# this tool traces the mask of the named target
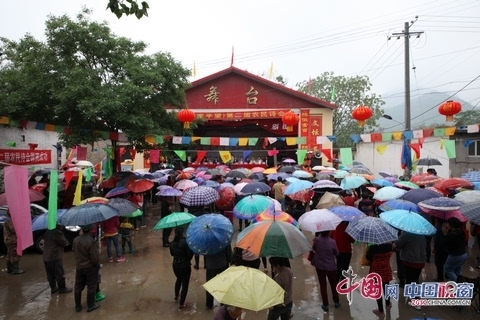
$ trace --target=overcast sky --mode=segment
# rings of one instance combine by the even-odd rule
[[[411,37],[411,66],[417,67],[411,76],[412,99],[416,94],[434,90],[453,94],[480,75],[480,0],[405,0],[401,1],[385,0],[301,0],[294,1],[278,0],[243,0],[239,1],[217,0],[179,0],[171,1],[149,0],[149,16],[138,20],[134,16],[118,18],[109,11],[105,10],[108,0],[17,0],[3,1],[0,12],[0,36],[18,40],[28,32],[38,39],[44,39],[45,20],[49,14],[58,15],[67,14],[73,17],[85,6],[93,10],[92,20],[107,21],[115,34],[149,43],[148,53],[168,51],[187,68],[193,68],[194,60],[197,67],[197,79],[229,67],[233,45],[235,54],[234,65],[255,74],[267,74],[272,63],[275,75],[283,75],[288,81],[288,87],[295,87],[296,83],[330,70],[344,76],[368,75],[373,83],[372,91],[385,97],[386,102],[392,94],[402,95],[404,80],[404,39],[386,38],[394,32],[402,32],[405,22],[417,19],[410,31],[425,31],[419,38]],[[480,107],[480,78],[459,93],[460,98]],[[430,90],[415,91],[419,88]]]

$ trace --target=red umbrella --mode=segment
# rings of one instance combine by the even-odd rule
[[[448,219],[453,217],[456,218],[462,222],[466,222],[468,219],[458,210],[444,211],[422,208],[422,211],[432,216],[437,217],[444,220],[448,220]]]
[[[440,181],[445,180],[441,177],[440,177],[433,175],[429,175],[422,177],[413,183],[415,183],[420,186],[425,185],[434,184]]]
[[[227,187],[222,189],[218,191],[220,199],[215,202],[216,209],[217,208],[221,210],[226,210],[230,211],[233,210],[234,204],[234,202],[236,194],[233,188]]]
[[[115,188],[120,179],[120,177],[116,176],[112,176],[102,181],[99,186],[99,189],[111,189]]]
[[[428,173],[424,173],[422,174],[418,174],[411,177],[410,181],[415,183],[421,179],[430,175]]]
[[[38,183],[29,188],[31,189],[39,192],[43,192],[43,190],[47,187],[47,183]]]
[[[194,177],[195,175],[195,173],[193,172],[183,172],[179,174],[176,178],[177,182],[179,180],[190,179]]]
[[[433,186],[434,187],[438,189],[443,191],[447,189],[468,188],[473,189],[474,185],[469,181],[465,179],[461,178],[448,178],[450,179],[445,179],[435,183]]]
[[[300,201],[304,203],[306,203],[310,201],[311,200],[314,193],[314,191],[312,190],[302,190],[290,195],[289,193],[288,197],[293,200]],[[286,188],[287,187],[282,187],[283,192]]]
[[[142,193],[147,191],[151,189],[154,185],[154,184],[152,181],[144,179],[140,179],[142,180],[136,180],[127,185],[127,189],[134,193]]]
[[[29,201],[32,202],[36,202],[45,199],[45,196],[40,192],[32,189],[28,189],[29,193]],[[7,198],[5,193],[1,193],[3,194],[0,194],[0,205],[7,205]]]

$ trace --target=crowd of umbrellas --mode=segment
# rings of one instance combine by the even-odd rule
[[[123,198],[126,193],[147,193],[157,184],[156,196],[179,197],[179,202],[187,208],[213,206],[217,212],[230,211],[239,219],[249,220],[253,223],[238,234],[234,246],[251,252],[259,257],[282,257],[292,259],[311,251],[311,245],[302,231],[314,233],[333,230],[343,221],[349,222],[346,232],[357,241],[372,244],[383,244],[397,239],[399,230],[421,235],[432,235],[437,231],[427,218],[431,216],[446,220],[454,216],[463,222],[469,221],[480,225],[480,191],[474,190],[480,182],[480,172],[469,172],[461,178],[442,178],[431,175],[415,175],[408,181],[400,181],[388,172],[380,172],[377,178],[368,168],[357,162],[350,168],[342,166],[338,169],[320,166],[314,167],[315,175],[292,164],[285,164],[277,168],[230,169],[226,166],[219,166],[213,170],[205,167],[189,168],[178,171],[167,169],[152,173],[140,172],[120,172],[103,181],[98,188],[111,190],[104,196],[85,199],[82,204],[67,210],[58,210],[58,223],[66,225],[84,225],[104,221],[116,215],[132,217],[142,214],[138,206]],[[262,272],[251,268],[232,267],[205,284],[204,288],[222,303],[256,311],[264,309],[283,302],[283,291],[274,281]],[[195,254],[212,255],[222,251],[231,244],[234,234],[233,224],[225,215],[217,213],[208,213],[197,217],[187,212],[174,212],[160,220],[155,226],[154,230],[185,226],[187,244]],[[291,199],[309,204],[315,195],[321,196],[315,207],[301,215],[298,221],[281,209],[281,204],[267,195],[271,188],[265,181],[277,179],[281,176],[287,183],[283,193]],[[367,216],[357,208],[345,205],[338,193],[358,188],[365,188],[373,193],[373,199],[381,201],[379,217]],[[47,226],[45,217],[33,227]],[[238,195],[244,196],[239,202],[234,201]],[[265,285],[241,285],[245,282]],[[174,180],[173,186],[166,184]],[[259,286],[266,290],[258,291]]]

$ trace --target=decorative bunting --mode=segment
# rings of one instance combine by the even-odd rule
[[[334,135],[327,135],[327,137],[331,142],[335,143],[336,141],[336,136]]]
[[[258,138],[248,138],[248,145],[251,146],[255,146],[257,144],[258,140]]]
[[[278,154],[279,152],[279,150],[267,150],[268,157],[269,156],[273,156]]]
[[[398,141],[402,140],[403,134],[403,132],[392,132],[393,141],[394,140]]]
[[[173,136],[172,143],[173,144],[182,144],[182,137],[180,136]]]
[[[350,137],[351,141],[355,144],[359,143],[361,140],[360,134],[351,134]]]
[[[296,140],[296,144],[306,144],[306,137],[297,137]]]
[[[328,160],[328,162],[332,162],[332,156],[331,149],[320,149],[320,150],[322,153]]]
[[[47,124],[46,123],[45,128],[44,130],[46,131],[55,132],[56,127],[54,127],[56,126],[51,124]]]
[[[380,133],[372,133],[371,136],[371,141],[374,142],[378,142],[382,141],[382,134]]]
[[[197,150],[197,155],[196,162],[198,163],[202,163],[202,161],[206,155],[207,153],[207,151],[203,150],[199,150],[198,152]]]
[[[445,128],[435,128],[434,131],[434,136],[437,137],[444,137],[445,135]]]
[[[297,159],[297,163],[299,164],[303,164],[305,157],[307,153],[307,150],[298,150],[296,151]]]
[[[237,145],[239,141],[239,139],[237,138],[229,138],[229,146],[237,146]]]
[[[16,142],[11,141],[7,141],[6,144],[7,146],[12,147],[16,147]]]
[[[479,132],[479,125],[477,124],[473,125],[468,125],[467,128],[467,133],[475,133]]]
[[[455,140],[445,140],[444,143],[445,148],[447,156],[450,159],[456,158],[456,151],[455,144]]]
[[[423,132],[423,136],[424,138],[433,136],[433,130],[434,132],[433,128],[429,129],[424,129]]]
[[[464,145],[466,148],[467,148],[476,141],[474,140],[465,140]]]
[[[352,149],[350,148],[340,148],[340,160],[341,160],[343,165],[352,165],[353,163]]]
[[[323,136],[317,136],[316,139],[316,143],[319,144],[325,144],[330,142],[331,141],[327,138],[329,137]]]
[[[449,127],[445,128],[445,135],[447,136],[451,136],[455,134],[456,128],[457,127]]]
[[[244,162],[247,161],[248,158],[252,152],[253,151],[248,150],[244,150],[246,151],[243,151],[243,160]]]
[[[210,137],[210,145],[213,146],[219,146],[220,144],[220,138],[218,137]]]
[[[10,121],[8,117],[2,116],[0,116],[0,124],[7,125],[8,125]]]
[[[227,137],[220,137],[220,146],[228,146],[230,145],[230,141],[228,140],[231,140]]]
[[[362,141],[367,143],[370,142],[371,142],[371,135],[369,134],[360,134],[360,137]]]
[[[159,135],[155,135],[155,140],[154,142],[158,144],[163,144],[164,140],[163,136]]]
[[[247,146],[248,142],[248,138],[239,138],[239,146]]]
[[[81,170],[79,171],[78,172],[78,179],[75,191],[74,199],[72,204],[75,206],[79,205],[82,199],[81,200],[82,191],[83,175],[83,171]]]
[[[406,131],[404,131],[403,134],[403,138],[407,140],[409,140],[413,139],[413,132],[410,130]]]
[[[182,150],[174,150],[174,152],[182,161],[186,161],[187,157],[186,156],[186,151]]]
[[[421,138],[417,140],[419,141],[418,142],[421,148],[423,148],[423,145],[425,138]]]
[[[87,168],[83,171],[85,171],[85,180],[86,182],[90,182],[91,181],[92,173],[92,168]]]
[[[423,130],[414,130],[413,133],[413,137],[416,138],[423,138],[423,134],[424,134]]]
[[[376,147],[376,151],[381,155],[382,155],[386,152],[387,148],[387,145],[380,145]]]
[[[276,142],[277,140],[277,138],[272,137],[268,137],[270,138],[267,138],[269,143],[272,144]]]
[[[414,152],[417,158],[420,159],[421,157],[420,144],[418,143],[411,143],[410,146],[411,148]]]
[[[210,137],[201,137],[200,142],[201,145],[210,145]]]
[[[382,133],[381,135],[382,137],[382,141],[391,141],[392,139],[392,133],[390,132],[386,133]]]
[[[117,132],[110,132],[109,134],[110,140],[115,141],[119,141],[119,133]]]
[[[181,143],[185,145],[187,145],[191,143],[191,137],[189,136],[183,136],[182,139]]]
[[[232,156],[230,152],[231,151],[219,151],[219,154],[223,162],[223,163],[227,163],[232,161]]]
[[[289,146],[298,144],[297,143],[297,138],[295,137],[287,137],[286,140],[286,144]]]

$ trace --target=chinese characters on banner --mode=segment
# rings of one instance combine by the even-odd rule
[[[247,104],[250,105],[256,105],[257,103],[258,97],[257,99],[258,93],[258,91],[253,88],[255,87],[251,86],[250,90],[246,93],[247,99]]]
[[[51,150],[22,150],[4,149],[0,149],[0,162],[3,162],[16,165],[46,164],[50,164],[52,161],[51,154]]]
[[[258,119],[262,119],[281,118],[286,111],[284,110],[267,110],[263,111],[257,110],[251,110],[253,111],[237,112],[202,112],[196,113],[197,118],[203,118],[207,120],[241,120]]]
[[[300,149],[308,149],[308,141],[310,122],[309,124],[310,114],[310,110],[308,109],[301,109],[300,112],[300,119],[299,123],[300,127],[300,137],[305,137],[307,142],[307,144],[304,144],[300,145]]]
[[[321,146],[317,145],[316,141],[316,137],[322,135],[322,116],[315,116],[311,115],[309,121],[309,129],[308,133],[307,140],[308,149],[313,151],[321,148]]]
[[[212,85],[209,89],[209,93],[204,95],[205,98],[208,103],[212,102],[216,105],[219,101],[220,92],[218,91],[218,87]],[[258,100],[258,91],[252,86],[250,86],[250,90],[245,93],[247,105],[256,105]]]

